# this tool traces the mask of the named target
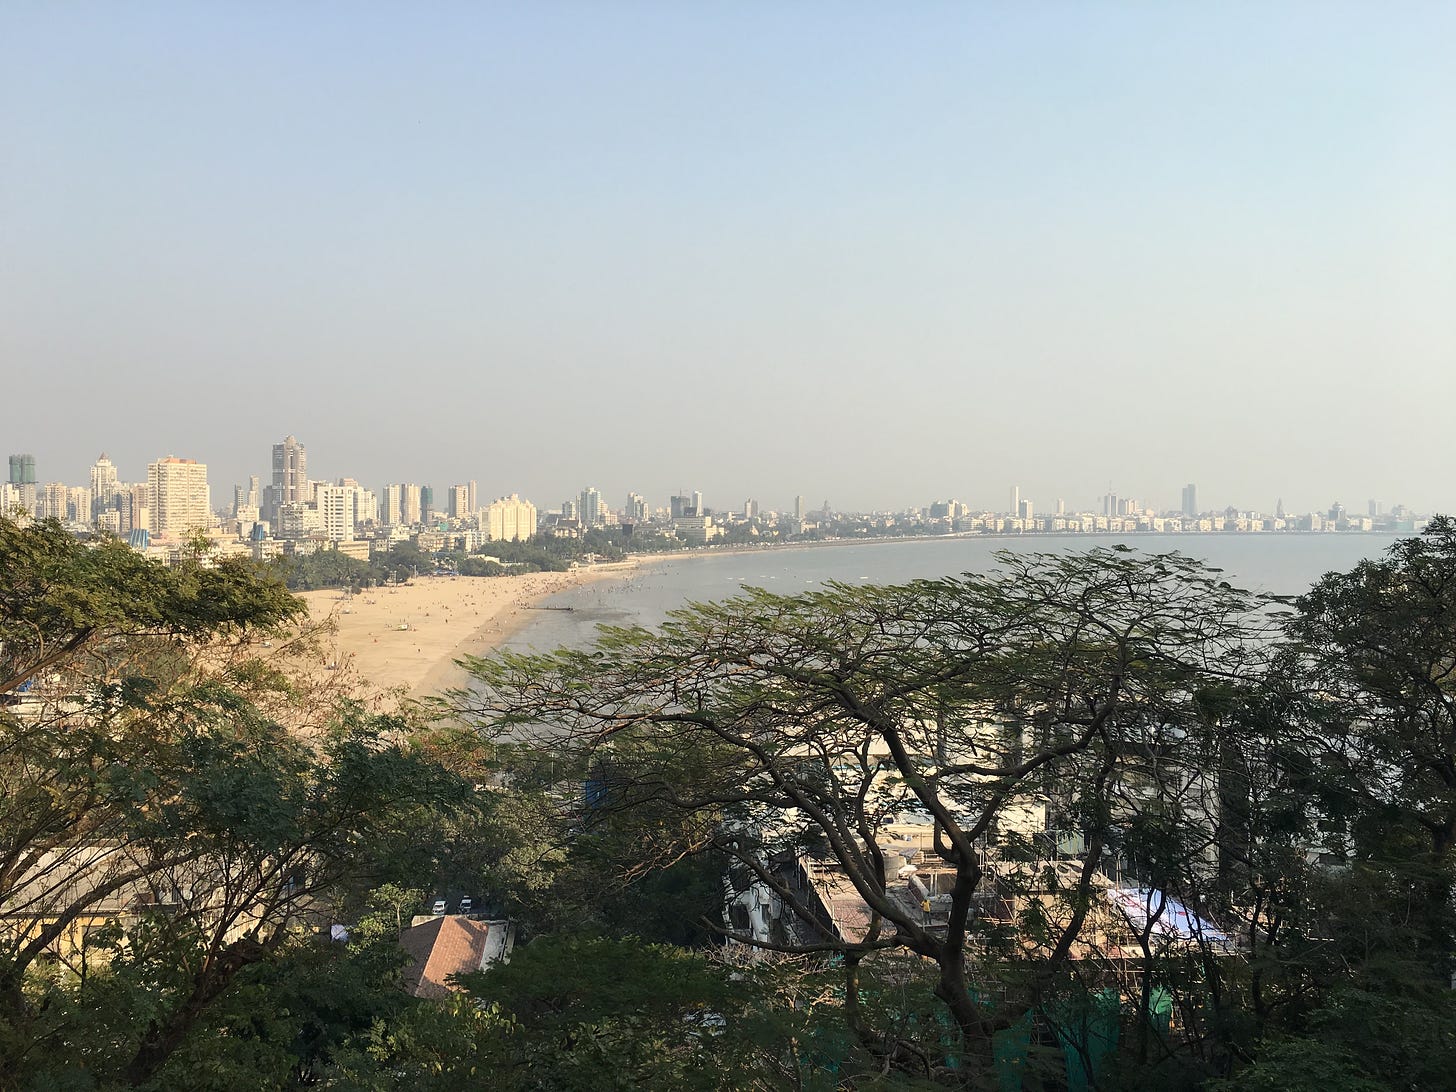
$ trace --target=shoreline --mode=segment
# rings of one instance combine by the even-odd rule
[[[671,551],[628,553],[627,558],[646,562],[653,559],[672,560],[730,554],[749,554],[881,544],[970,540],[1011,542],[1044,539],[1063,541],[1137,538],[1181,540],[1252,538],[1410,537],[1410,532],[1373,530],[1367,531],[1319,531],[1297,530],[1263,531],[1201,531],[1183,532],[1140,530],[1134,531],[1104,531],[998,532],[968,531],[921,535],[848,537],[831,539],[787,542],[744,543],[716,546],[702,546]]]
[[[418,577],[409,583],[367,589],[355,594],[329,588],[299,593],[309,610],[310,624],[329,623],[330,631],[321,635],[322,670],[344,672],[343,681],[358,694],[375,699],[389,695],[418,700],[462,684],[467,677],[456,661],[468,655],[485,655],[498,648],[530,621],[530,612],[553,595],[604,580],[629,577],[643,565],[638,559],[582,567],[565,572],[545,572],[496,577],[440,576]]]

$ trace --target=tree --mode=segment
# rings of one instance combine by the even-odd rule
[[[464,978],[468,993],[441,1003],[415,1006],[395,1018],[377,1021],[365,1045],[342,1054],[332,1077],[342,1087],[366,1089],[407,1087],[445,1090],[484,1084],[512,1092],[563,1092],[610,1089],[715,1090],[835,1087],[836,1079],[795,1057],[795,1038],[804,1042],[815,1026],[806,1006],[792,1010],[777,991],[777,968],[734,968],[700,953],[625,937],[564,934],[540,938],[516,950],[510,962]]]
[[[286,624],[301,607],[274,578],[249,564],[191,559],[169,570],[109,540],[88,548],[46,523],[24,528],[0,522],[0,656],[12,688],[0,716],[0,1054],[7,1073],[35,1083],[80,1079],[79,1073],[139,1085],[197,1086],[196,1080],[165,1077],[255,967],[274,964],[376,884],[430,879],[447,824],[465,820],[488,802],[469,779],[436,758],[445,744],[415,748],[407,719],[374,715],[254,660],[247,636]],[[316,708],[317,738],[303,738],[272,714],[282,701]]]
[[[1387,874],[1410,901],[1412,927],[1402,931],[1410,957],[1397,979],[1413,973],[1442,988],[1449,983],[1452,953],[1456,948],[1456,909],[1452,905],[1453,855],[1456,851],[1456,521],[1438,515],[1420,537],[1398,541],[1382,558],[1363,561],[1348,573],[1329,573],[1300,599],[1291,629],[1310,672],[1306,742],[1318,775],[1310,781],[1332,834],[1329,847],[1341,858]]]
[[[875,951],[906,950],[936,966],[936,990],[974,1063],[987,1067],[998,1017],[975,1000],[967,957],[994,950],[996,932],[975,909],[976,895],[988,879],[986,846],[1017,805],[1046,803],[1088,840],[1084,869],[1062,901],[1071,911],[1048,931],[1025,995],[1034,1003],[1066,971],[1092,905],[1092,877],[1137,820],[1141,805],[1126,786],[1151,779],[1157,797],[1187,793],[1188,773],[1217,755],[1219,722],[1202,709],[1207,692],[1236,685],[1260,667],[1256,602],[1187,558],[1114,549],[1079,555],[1002,555],[997,573],[882,588],[839,586],[792,598],[755,590],[727,603],[679,610],[660,630],[606,629],[593,648],[533,656],[505,653],[468,663],[478,688],[453,695],[455,708],[497,739],[512,740],[524,765],[536,755],[601,785],[584,821],[609,812],[638,815],[640,860],[665,860],[713,849],[807,922],[820,916],[803,891],[774,870],[773,861],[817,854],[831,859],[869,912],[861,935],[771,940],[736,933],[745,944],[842,957],[846,1013],[864,1041],[905,1067],[925,1066],[857,1020],[859,966]],[[927,925],[918,903],[905,900],[885,849],[887,823],[906,811],[927,819],[949,897],[943,925]],[[1007,985],[979,979],[982,991]]]
[[[187,642],[210,642],[277,627],[303,614],[304,606],[249,559],[223,559],[208,565],[195,555],[179,568],[167,568],[143,557],[115,538],[89,545],[76,541],[58,521],[48,520],[22,526],[0,516],[0,695],[12,694],[44,673],[62,673],[89,658],[85,673],[91,678],[104,674],[107,656],[144,637]]]

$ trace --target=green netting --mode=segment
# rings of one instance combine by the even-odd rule
[[[1033,1015],[1029,1010],[1017,1024],[995,1033],[993,1037],[993,1057],[1000,1092],[1021,1092],[1029,1061],[1030,1045],[1033,1026]]]
[[[1173,995],[1165,989],[1155,987],[1150,994],[1148,1017],[1149,1023],[1152,1029],[1165,1040],[1170,1033],[1173,1008]]]
[[[1047,1011],[1047,1015],[1062,1045],[1067,1067],[1067,1083],[1069,1092],[1084,1092],[1094,1086],[1108,1056],[1115,1052],[1119,1036],[1120,995],[1118,991],[1109,989],[1081,998],[1069,1000]]]

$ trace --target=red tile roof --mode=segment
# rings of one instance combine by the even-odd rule
[[[446,983],[448,976],[481,970],[489,931],[488,923],[476,921],[460,916],[444,916],[406,930],[401,937],[401,944],[413,959],[404,972],[404,988],[414,996],[426,998],[442,998],[458,987]]]

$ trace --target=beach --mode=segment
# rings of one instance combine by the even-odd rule
[[[417,578],[405,584],[376,587],[352,594],[333,589],[304,592],[300,596],[308,606],[312,623],[332,621],[332,630],[320,638],[325,666],[350,676],[356,690],[372,695],[404,692],[418,699],[461,684],[466,677],[455,661],[463,656],[483,654],[498,646],[530,619],[532,610],[549,596],[596,581],[630,576],[638,564],[631,561],[582,567],[568,572],[544,572],[502,577],[433,576]]]

